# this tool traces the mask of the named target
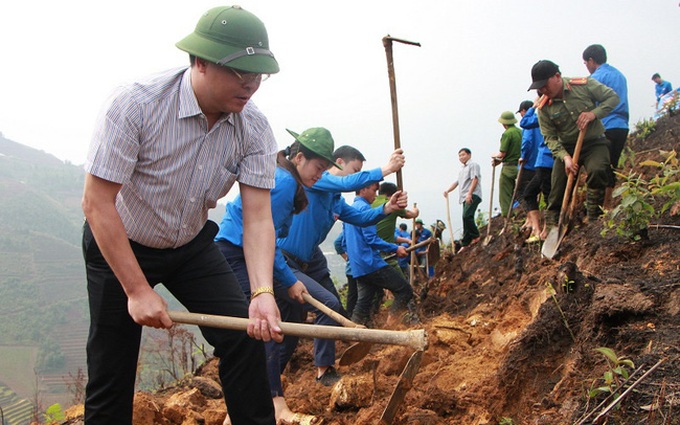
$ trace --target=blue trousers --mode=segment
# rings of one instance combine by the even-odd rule
[[[101,254],[87,223],[84,224],[82,245],[86,268],[90,313],[90,328],[87,345],[88,382],[86,387],[85,420],[86,425],[131,425],[134,387],[142,327],[134,322],[128,313],[127,304],[128,300],[119,282]],[[218,228],[214,222],[208,221],[200,233],[189,243],[177,249],[153,249],[130,241],[132,249],[149,283],[153,286],[161,282],[190,312],[248,318],[248,303],[232,271],[213,241]],[[258,424],[275,425],[273,402],[269,394],[265,364],[265,352],[263,343],[248,336],[246,332],[200,327],[203,336],[215,349],[214,353],[219,359],[219,373],[228,410],[233,424],[251,425]]]
[[[287,335],[281,343],[272,341],[265,343],[268,375],[271,395],[272,397],[283,396],[283,390],[281,380],[281,375],[296,349],[299,339],[298,337]],[[301,323],[305,308],[315,312],[317,317],[316,324],[331,325],[338,325],[334,321],[308,304],[301,304],[288,296],[287,289],[280,282],[274,281],[274,288],[276,301],[280,311],[282,320],[288,322]],[[242,248],[225,241],[218,241],[217,244],[238,278],[242,291],[250,298],[250,283]],[[297,276],[305,285],[311,296],[336,311],[340,311],[341,307],[338,299],[317,282],[308,278],[302,281],[301,276]],[[329,366],[335,364],[335,341],[315,339],[315,366]]]

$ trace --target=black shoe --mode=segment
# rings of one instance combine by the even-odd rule
[[[316,381],[320,383],[325,386],[331,386],[338,382],[341,378],[341,377],[333,366],[329,366],[326,370],[322,376],[316,378]]]

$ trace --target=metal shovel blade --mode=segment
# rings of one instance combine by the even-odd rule
[[[403,401],[408,390],[412,387],[413,381],[420,367],[424,350],[417,350],[410,358],[406,365],[382,415],[380,419],[380,424],[389,425],[392,423],[400,406]]]
[[[544,257],[551,259],[555,256],[559,247],[560,241],[560,232],[558,226],[551,227],[551,229],[546,239],[543,244],[541,252]]]
[[[364,358],[368,355],[371,349],[373,344],[364,342],[359,342],[351,345],[343,352],[339,359],[339,366],[347,366],[358,362]]]

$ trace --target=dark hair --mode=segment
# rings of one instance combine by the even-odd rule
[[[605,48],[601,45],[597,44],[594,44],[587,47],[583,52],[582,57],[585,62],[592,58],[596,64],[600,65],[607,62],[607,56]]]
[[[468,148],[462,148],[457,152],[459,153],[464,151],[465,152],[470,155],[471,155],[471,150]]]
[[[307,159],[311,159],[318,158],[325,159],[304,146],[297,141],[295,141],[292,145],[283,150],[279,151],[277,155],[277,165],[291,173],[296,180],[297,184],[294,200],[294,214],[297,214],[304,210],[309,203],[304,188],[301,178],[295,166],[290,159],[296,156],[299,151]]]
[[[360,192],[365,189],[373,186],[377,184],[376,182],[372,182],[356,190],[355,193],[356,195],[360,195]]]
[[[651,78],[653,81],[656,78],[661,78],[659,74],[660,73],[655,73]]]
[[[363,162],[366,160],[362,153],[357,149],[348,145],[344,145],[337,148],[333,153],[333,160],[341,159],[345,162],[349,162],[355,160],[359,160]]]
[[[402,231],[406,231],[407,229],[407,225],[405,223],[401,223],[400,222],[399,227]]]
[[[384,182],[380,185],[378,193],[382,195],[391,196],[395,193],[397,192],[398,188],[395,183],[388,182]]]

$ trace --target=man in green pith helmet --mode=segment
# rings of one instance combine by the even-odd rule
[[[506,217],[511,208],[512,197],[518,172],[518,164],[521,154],[521,147],[522,135],[521,131],[515,124],[517,120],[511,111],[505,111],[501,115],[498,121],[505,129],[501,137],[500,146],[500,150],[492,155],[493,167],[501,163],[503,164],[499,180],[499,200],[501,207],[502,216]]]
[[[269,191],[273,188],[277,145],[266,117],[249,101],[267,75],[280,70],[270,49],[265,25],[254,15],[237,6],[212,8],[200,18],[194,32],[176,44],[178,48],[189,53],[191,66],[167,71],[115,90],[105,105],[96,124],[85,168],[83,251],[86,265],[91,321],[87,347],[89,380],[86,389],[85,424],[132,425],[132,403],[142,325],[165,329],[172,326],[165,301],[152,289],[160,282],[191,312],[249,318],[248,332],[201,328],[204,337],[215,349],[226,404],[233,424],[276,424],[267,378],[263,340],[282,340],[279,311],[275,303],[272,276],[275,242]],[[251,298],[248,302],[236,278],[213,240],[219,226],[207,219],[208,213],[238,180],[243,207],[243,249],[251,284]]]

